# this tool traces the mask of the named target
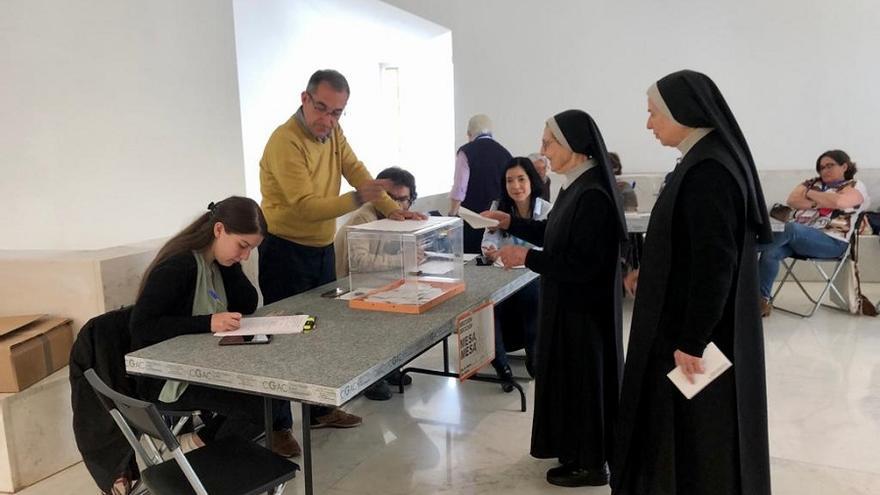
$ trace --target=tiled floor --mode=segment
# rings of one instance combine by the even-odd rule
[[[568,489],[554,487],[544,482],[544,473],[553,463],[528,457],[531,413],[520,413],[517,394],[503,394],[497,385],[484,383],[460,384],[452,380],[418,375],[406,394],[385,402],[371,402],[360,397],[346,408],[365,417],[364,426],[349,431],[314,431],[316,492],[322,494],[503,494],[564,493],[609,494],[608,488]],[[880,318],[855,317],[822,308],[811,320],[775,312],[765,323],[773,486],[775,495],[867,495],[880,493],[880,370]],[[97,493],[81,463],[21,492],[25,495]],[[421,358],[419,365],[439,366],[441,354],[436,350]],[[287,487],[286,494],[303,493],[301,479]],[[880,294],[880,284],[866,287],[875,302]],[[515,374],[527,375],[519,363]],[[630,313],[632,304],[626,304],[626,318]],[[528,385],[530,408],[533,389]]]

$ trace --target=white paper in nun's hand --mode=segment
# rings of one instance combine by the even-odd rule
[[[690,383],[685,375],[678,365],[671,371],[667,375],[670,379],[687,399],[691,399],[704,388],[713,381],[725,371],[733,365],[714,343],[710,342],[705,349],[702,356],[704,369],[704,374],[694,374],[694,383]]]

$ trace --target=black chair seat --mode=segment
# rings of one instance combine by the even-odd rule
[[[264,493],[295,477],[296,471],[300,469],[298,464],[291,462],[252,442],[237,437],[228,437],[187,453],[186,457],[209,494],[214,495],[247,495]],[[155,466],[146,468],[142,473],[142,479],[152,494],[191,494],[195,493],[177,463],[172,459]]]

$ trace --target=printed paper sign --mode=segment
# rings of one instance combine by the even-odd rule
[[[490,301],[470,311],[463,313],[456,318],[456,332],[458,336],[459,360],[459,380],[464,381],[474,374],[480,369],[490,363],[495,358],[494,325],[494,304]]]

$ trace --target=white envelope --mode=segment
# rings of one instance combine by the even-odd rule
[[[459,216],[473,228],[476,229],[495,227],[499,224],[499,220],[492,219],[479,215],[479,213],[474,212],[464,207],[459,207]]]
[[[678,365],[671,371],[667,375],[670,379],[687,399],[691,399],[704,388],[713,381],[732,365],[728,358],[722,353],[714,343],[710,342],[705,349],[702,356],[704,369],[704,373],[693,375],[695,383],[690,383],[685,375]]]

